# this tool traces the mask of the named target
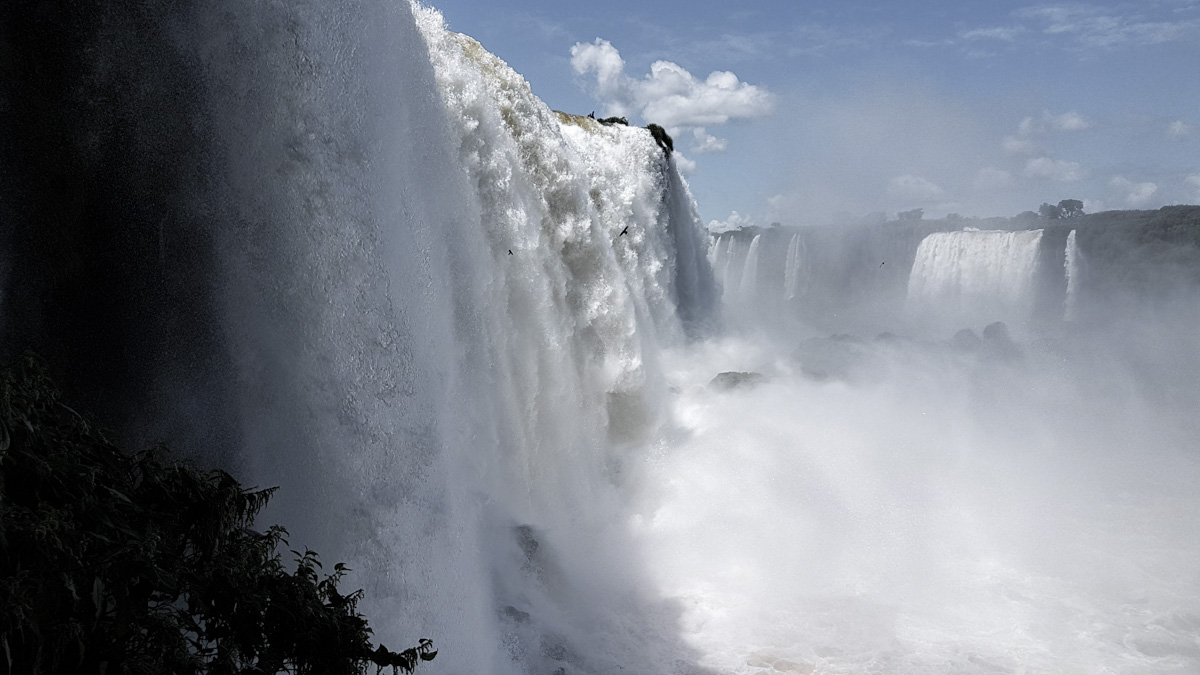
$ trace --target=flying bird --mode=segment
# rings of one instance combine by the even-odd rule
[[[887,261],[883,261],[882,263],[881,261],[880,267],[882,267],[886,262]]]
[[[623,236],[628,233],[628,231],[629,227],[627,225],[620,233],[618,236]]]
[[[510,249],[508,249],[508,255],[512,256],[513,255],[513,251]]]

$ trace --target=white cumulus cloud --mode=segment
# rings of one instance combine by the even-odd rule
[[[698,127],[693,130],[693,136],[695,140],[695,144],[692,150],[696,153],[720,152],[725,150],[727,146],[727,140],[715,137],[710,134],[702,127]]]
[[[687,157],[681,152],[677,150],[673,153],[673,156],[676,166],[680,173],[686,176],[689,176],[695,173],[697,168],[697,163],[693,160]]]
[[[607,108],[611,114],[630,116],[636,113],[646,121],[656,123],[674,131],[699,129],[697,152],[714,152],[725,142],[708,135],[704,128],[727,123],[732,120],[764,116],[772,111],[774,96],[764,88],[740,81],[733,72],[715,70],[702,80],[671,61],[657,61],[650,65],[650,73],[640,78],[632,77],[625,73],[625,63],[619,52],[609,41],[598,38],[592,43],[578,43],[571,48],[571,65],[578,75],[592,75],[595,79],[593,93]]]
[[[1047,157],[1040,157],[1028,160],[1025,167],[1025,175],[1034,178],[1041,178],[1064,182],[1075,182],[1081,180],[1086,173],[1079,163],[1062,160],[1057,160]]]
[[[736,211],[732,211],[729,217],[723,221],[713,220],[709,221],[707,227],[710,232],[718,233],[753,226],[755,221],[750,217],[741,215]]]
[[[1111,179],[1110,186],[1121,194],[1126,205],[1133,206],[1140,206],[1147,203],[1157,191],[1157,184],[1150,182],[1136,183],[1122,176],[1118,176]]]
[[[937,199],[944,195],[944,190],[939,186],[924,178],[910,174],[906,174],[890,179],[887,186],[887,196],[898,199],[914,201],[921,201]]]

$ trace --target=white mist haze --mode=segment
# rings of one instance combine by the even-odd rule
[[[1160,269],[1154,286],[1133,297],[1097,286],[1099,272],[1071,233],[966,231],[905,234],[893,224],[868,228],[723,234],[710,256],[723,289],[727,336],[670,353],[668,375],[676,388],[674,427],[650,464],[646,503],[635,521],[661,584],[686,599],[683,626],[722,672],[1051,673],[1186,673],[1200,665],[1195,632],[1200,609],[1200,535],[1192,525],[1200,510],[1193,486],[1200,475],[1195,409],[1200,403],[1200,345],[1191,337],[1200,323],[1200,308],[1186,268]],[[1057,297],[1045,302],[1047,249],[1063,275]],[[712,378],[719,371],[746,373],[740,386],[721,386]],[[755,276],[755,294],[746,295],[747,275]],[[1124,274],[1150,273],[1127,264]]]
[[[1200,538],[1192,525],[1200,507],[1193,486],[1200,477],[1188,408],[1197,402],[1195,386],[1169,392],[1124,359],[1132,355],[1102,339],[1080,339],[1069,351],[1021,343],[1019,357],[1008,359],[958,352],[946,343],[892,342],[840,346],[851,353],[831,377],[818,377],[790,353],[797,341],[774,342],[760,337],[723,340],[669,360],[681,393],[674,402],[678,440],[656,453],[648,480],[661,486],[636,522],[646,543],[650,565],[666,589],[684,598],[684,628],[722,672],[1053,673],[1183,673],[1196,666]],[[770,378],[758,386],[721,392],[707,384],[713,370],[757,371]],[[1167,341],[1136,344],[1137,349],[1155,348],[1159,367],[1197,357],[1193,347],[1171,352]]]

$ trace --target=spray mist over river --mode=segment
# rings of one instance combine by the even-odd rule
[[[448,31],[436,11],[399,1],[328,9],[318,3],[225,3],[217,11],[183,4],[153,11],[128,3],[86,6],[59,36],[41,16],[15,14],[5,53],[17,55],[4,106],[0,336],[5,358],[32,346],[58,365],[71,389],[135,445],[162,439],[183,452],[230,466],[246,483],[282,486],[267,518],[287,523],[294,541],[352,566],[378,639],[397,645],[432,636],[441,651],[426,673],[1189,673],[1200,667],[1200,501],[1198,497],[1196,304],[1185,294],[1104,317],[1085,241],[1032,234],[873,235],[856,244],[848,234],[708,238],[684,179],[648,131],[551,111],[516,73],[471,38]],[[1053,243],[1064,297],[1049,330],[1037,275]]]

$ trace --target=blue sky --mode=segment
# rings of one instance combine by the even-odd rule
[[[471,35],[515,68],[551,107],[577,113],[626,114],[634,124],[657,122],[672,129],[704,218],[721,224],[832,223],[922,207],[928,215],[1011,215],[1066,198],[1082,199],[1088,211],[1200,202],[1200,0],[1046,4],[961,1],[815,3],[747,0],[737,3],[611,0],[585,3],[489,0],[426,0],[444,14],[451,29]]]

